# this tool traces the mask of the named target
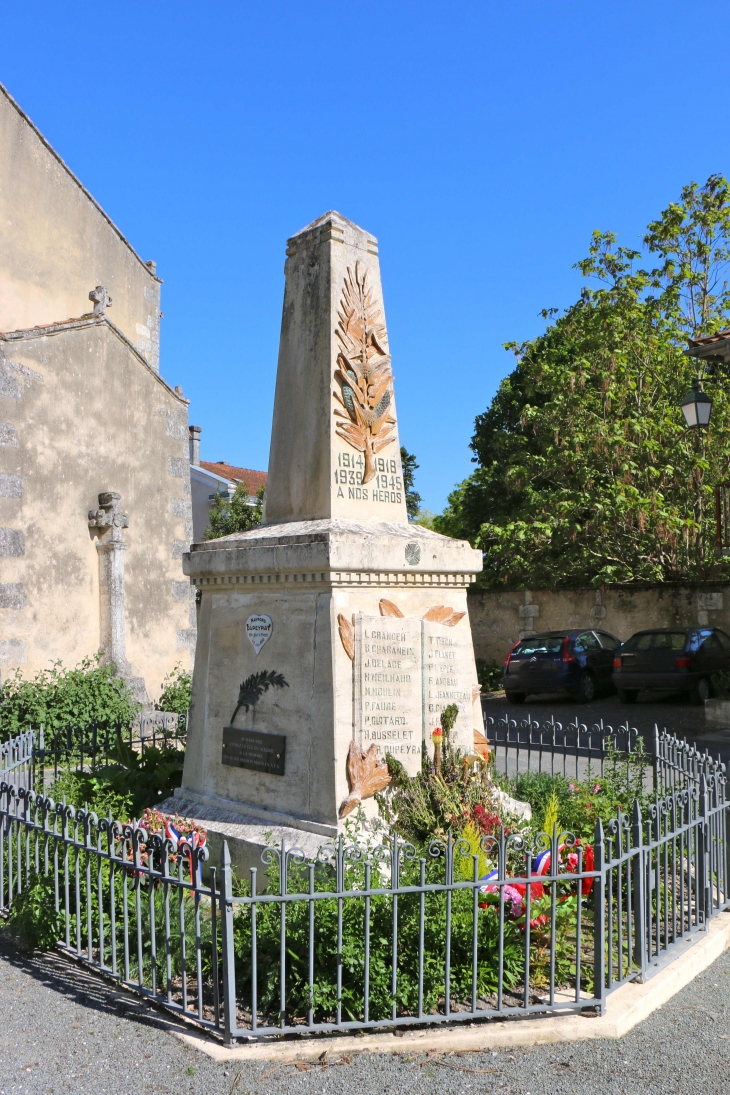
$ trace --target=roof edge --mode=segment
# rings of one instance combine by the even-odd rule
[[[160,284],[164,283],[162,279],[152,272],[147,264],[136,251],[129,241],[93,196],[69,167],[58,153],[13,97],[4,85],[0,82],[0,90],[22,118],[30,127],[44,146],[53,156],[73,181],[90,201],[153,280]]]
[[[166,390],[185,406],[189,406],[190,400],[176,392],[148,362],[130,340],[106,315],[98,316],[88,315],[42,326],[5,332],[0,332],[0,342],[11,343],[82,329],[94,326],[107,327],[130,350],[137,359],[155,378]]]

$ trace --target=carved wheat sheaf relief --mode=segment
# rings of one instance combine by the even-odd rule
[[[379,305],[367,283],[367,271],[357,262],[354,271],[348,268],[343,287],[335,333],[339,346],[335,376],[341,391],[335,393],[336,407],[334,413],[339,419],[336,428],[337,435],[364,455],[363,485],[376,475],[374,456],[395,439],[395,419],[390,412],[393,398],[391,359],[387,349],[387,334]]]

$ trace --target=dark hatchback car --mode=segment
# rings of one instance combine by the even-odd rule
[[[635,701],[640,691],[680,691],[688,694],[692,702],[701,704],[712,694],[711,674],[730,668],[730,637],[717,628],[666,628],[638,632],[625,642],[615,656],[613,678],[621,700],[630,703]]]
[[[528,694],[556,692],[569,692],[580,702],[590,702],[600,690],[611,686],[615,652],[621,647],[620,640],[605,631],[576,629],[544,633],[526,638],[517,643],[506,660],[503,678],[506,697],[509,702],[522,703]]]

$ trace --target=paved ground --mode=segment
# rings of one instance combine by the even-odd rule
[[[589,704],[579,704],[565,695],[531,697],[522,705],[508,704],[503,693],[493,693],[483,698],[483,707],[487,715],[500,719],[507,713],[511,719],[522,720],[529,714],[538,721],[546,720],[552,715],[566,726],[576,718],[589,726],[601,719],[607,724],[617,728],[627,722],[641,732],[649,744],[653,739],[654,724],[692,742],[715,757],[719,754],[730,769],[730,731],[705,726],[704,708],[691,705],[683,696],[661,694],[657,697],[643,696],[634,705],[622,704],[615,695],[601,696]]]
[[[724,955],[692,984],[621,1041],[585,1043],[458,1055],[361,1054],[340,1063],[332,1046],[327,1067],[288,1064],[277,1068],[263,1062],[229,1065],[216,1063],[185,1045],[166,1030],[160,1012],[126,1003],[129,998],[57,956],[29,956],[18,952],[7,935],[0,931],[0,1095],[66,1095],[258,1095],[414,1095],[498,1092],[502,1095],[717,1095],[730,1091],[730,951]]]

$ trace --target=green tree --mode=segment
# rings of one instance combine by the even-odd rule
[[[416,462],[416,456],[410,453],[402,445],[400,450],[407,512],[410,519],[415,520],[418,516],[422,500],[421,496],[415,489],[415,472],[419,466]]]
[[[233,496],[229,497],[217,491],[209,513],[209,521],[203,536],[205,541],[245,531],[260,525],[262,521],[263,502],[265,489],[262,485],[257,492],[255,503],[250,502],[250,495],[246,482],[240,481],[236,486]]]
[[[434,523],[438,531],[467,538],[485,551],[484,583],[540,586],[715,577],[727,573],[729,567],[714,555],[714,485],[727,477],[730,460],[730,404],[726,385],[714,386],[712,428],[702,434],[685,430],[679,404],[697,372],[697,363],[685,356],[686,338],[700,331],[714,331],[728,324],[730,289],[727,279],[730,237],[730,198],[726,180],[713,175],[703,187],[693,183],[648,228],[644,242],[648,252],[659,255],[660,265],[649,271],[637,266],[641,253],[617,245],[614,234],[595,232],[588,257],[577,266],[588,280],[578,301],[561,315],[546,309],[547,331],[529,343],[507,345],[516,355],[517,367],[502,383],[488,411],[477,417],[471,445],[478,468],[450,496],[448,508]]]

